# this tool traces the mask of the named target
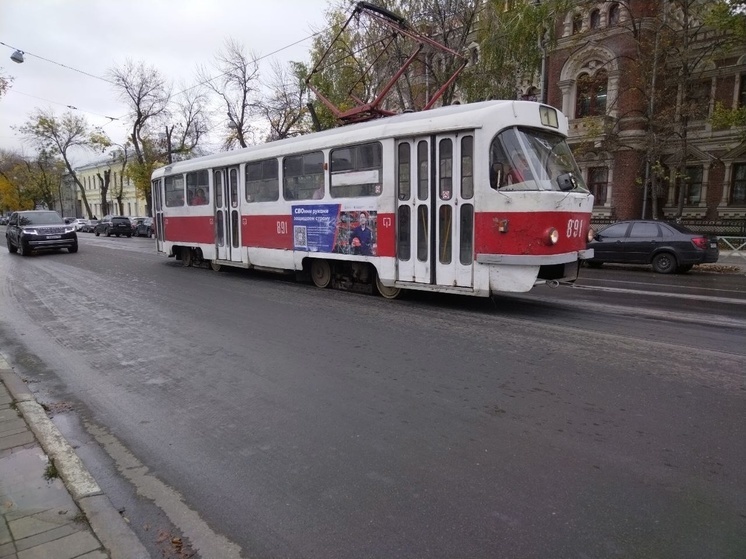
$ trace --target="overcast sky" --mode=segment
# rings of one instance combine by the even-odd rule
[[[187,86],[194,84],[197,65],[209,66],[227,38],[233,38],[259,56],[265,56],[260,71],[269,75],[269,61],[273,58],[284,63],[291,60],[307,61],[312,40],[302,41],[325,26],[324,14],[330,0],[0,0],[0,73],[14,78],[11,89],[0,99],[0,148],[30,154],[34,152],[11,127],[23,125],[35,108],[50,108],[60,117],[71,105],[93,125],[102,126],[114,142],[124,142],[126,134],[122,121],[112,121],[105,117],[124,117],[127,111],[110,84],[80,72],[106,78],[107,70],[128,60],[143,61],[157,68],[166,79],[173,80],[175,92],[181,83]],[[19,65],[9,59],[16,48],[25,52],[25,62]]]

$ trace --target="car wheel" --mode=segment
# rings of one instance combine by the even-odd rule
[[[6,242],[9,253],[16,253],[17,251],[17,247],[14,245],[12,243],[8,237],[6,237]]]
[[[96,231],[94,232],[95,236],[100,236],[100,232],[98,231]]]
[[[18,244],[17,248],[18,254],[21,256],[26,256],[30,255],[31,251],[24,244],[22,240]]]
[[[78,245],[77,243],[69,247],[68,248],[69,253],[77,253],[78,251]]]
[[[666,274],[674,272],[677,267],[676,257],[672,254],[667,252],[656,254],[652,261],[653,270],[657,273]]]
[[[127,237],[130,238],[133,236],[130,234],[128,234]]]
[[[689,272],[693,267],[694,266],[690,264],[688,265],[683,265],[678,267],[676,271],[681,274]]]
[[[147,234],[148,238],[152,238],[153,236],[153,231],[151,230],[149,230]]]

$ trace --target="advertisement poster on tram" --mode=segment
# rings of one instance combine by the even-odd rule
[[[293,228],[294,250],[313,252],[331,252],[343,254],[370,256],[375,256],[377,248],[376,233],[376,212],[365,210],[341,210],[340,204],[324,204],[320,205],[301,205],[293,206]]]

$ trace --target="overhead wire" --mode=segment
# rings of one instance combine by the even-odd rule
[[[117,85],[116,82],[50,59],[24,50],[0,41],[0,45],[5,46],[15,51],[19,51],[26,55],[36,58],[85,75],[89,77],[103,81],[112,85]],[[78,108],[72,105],[51,100],[20,92],[16,90],[11,90],[17,93],[42,100],[51,103],[64,106],[70,109],[79,111],[109,119],[103,126],[107,125],[126,116],[126,114],[116,117],[112,117],[104,115]],[[269,53],[256,58],[254,62],[258,62],[308,40],[322,33],[323,30],[284,46]],[[223,73],[212,77],[173,94],[174,96],[183,94],[190,90],[210,82],[227,74],[228,72]]]

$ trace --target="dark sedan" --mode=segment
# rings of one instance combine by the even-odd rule
[[[715,236],[696,233],[676,223],[642,220],[630,220],[616,223],[597,233],[593,241],[588,244],[588,248],[594,250],[594,257],[586,262],[591,266],[599,266],[604,263],[651,264],[656,273],[688,272],[696,264],[717,262],[719,255],[718,241]]]
[[[10,253],[17,253],[21,256],[31,254],[34,250],[67,248],[71,254],[78,251],[78,241],[74,224],[66,224],[63,219],[56,211],[40,210],[14,212],[10,217],[6,230],[6,244]]]

